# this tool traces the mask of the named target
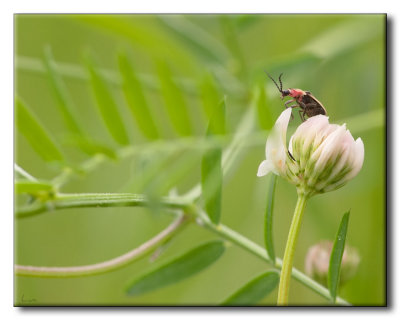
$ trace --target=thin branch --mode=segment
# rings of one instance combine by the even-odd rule
[[[24,218],[47,212],[63,209],[79,208],[102,207],[124,207],[149,206],[149,200],[144,195],[140,195],[128,193],[93,193],[71,194],[67,194],[57,193],[54,198],[45,202],[36,201],[32,204],[17,209],[15,214],[17,218]],[[180,198],[176,197],[172,198],[164,197],[163,198],[152,200],[157,201],[165,207],[169,209],[180,209],[185,210],[191,203],[185,198]]]
[[[182,228],[189,219],[186,215],[183,214],[166,228],[154,237],[149,240],[138,247],[118,257],[100,263],[88,265],[67,267],[44,267],[20,265],[15,265],[15,274],[21,276],[52,277],[70,277],[87,276],[112,271],[122,267],[137,260],[150,252],[160,245],[168,240]]]
[[[31,181],[36,181],[39,180],[31,175],[21,167],[15,163],[14,166],[14,170],[22,176]]]
[[[56,194],[55,199],[47,202],[33,205],[25,209],[17,211],[17,216],[22,217],[47,211],[71,208],[104,207],[119,206],[147,206],[149,202],[146,196],[126,193],[116,194],[91,194]],[[270,264],[279,271],[283,263],[280,259],[276,259],[275,266],[264,248],[253,242],[239,233],[221,224],[217,226],[211,223],[207,215],[199,208],[194,205],[189,198],[164,197],[159,200],[161,205],[169,209],[175,209],[183,210],[185,214],[191,217],[196,216],[200,225],[239,246]],[[17,266],[16,270],[18,275],[45,276],[67,276],[62,274],[66,270],[49,267]],[[316,282],[298,270],[293,267],[292,275],[295,279],[302,283],[323,297],[330,299],[329,290]],[[103,272],[107,271],[108,264],[105,262],[95,265],[91,265],[89,269],[100,265],[100,270],[104,267],[104,271],[98,272]],[[338,297],[336,303],[348,306],[348,302]],[[78,269],[75,276],[85,275],[86,270]],[[48,267],[53,270],[54,275],[47,275]],[[82,268],[87,268],[88,266],[80,267],[61,267],[64,268]],[[86,274],[93,274],[89,272]]]

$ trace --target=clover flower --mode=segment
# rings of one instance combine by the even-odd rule
[[[309,196],[334,190],[339,188],[358,174],[363,164],[364,158],[364,146],[361,139],[354,140],[350,132],[345,125],[330,124],[327,116],[319,115],[310,118],[301,124],[290,139],[288,148],[286,144],[286,133],[291,114],[291,108],[284,110],[277,120],[266,142],[266,159],[259,165],[257,176],[263,176],[270,172],[281,176],[297,186],[299,191]]]

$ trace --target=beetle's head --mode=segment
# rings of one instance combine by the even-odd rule
[[[282,90],[281,93],[281,99],[282,99],[287,96],[289,96],[291,92],[290,89],[286,89],[288,90]]]

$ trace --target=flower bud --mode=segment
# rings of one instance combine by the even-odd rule
[[[330,258],[333,246],[333,242],[324,240],[313,246],[310,247],[306,255],[305,264],[305,273],[323,285],[327,286],[327,281]],[[341,264],[340,281],[339,285],[342,285],[353,277],[356,273],[360,260],[358,251],[354,248],[345,245],[345,250],[344,250]]]
[[[329,123],[327,116],[319,115],[310,118],[301,124],[290,139],[288,149],[286,145],[286,133],[291,113],[290,107],[281,113],[266,142],[266,159],[260,164],[257,175],[261,176],[266,175],[270,171],[285,178],[297,186],[298,190],[310,196],[316,194],[334,190],[342,186],[359,172],[363,164],[364,158],[364,145],[359,137],[355,142],[345,123],[341,126]]]

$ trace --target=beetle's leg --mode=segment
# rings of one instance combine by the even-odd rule
[[[305,120],[305,116],[304,118],[305,112],[305,111],[301,109],[300,111],[299,109],[299,114],[302,121],[303,123]]]
[[[295,108],[299,107],[299,106],[295,100],[294,99],[290,99],[292,100],[289,100],[284,104],[286,109],[289,108],[293,108],[291,109]],[[293,103],[291,102],[296,102],[296,104],[292,105],[288,105],[289,103]],[[291,114],[291,120],[295,118],[294,117],[292,113]]]
[[[285,108],[288,108],[292,106],[288,106],[288,104],[293,102],[296,100],[293,99],[289,100],[283,104],[285,105]]]

